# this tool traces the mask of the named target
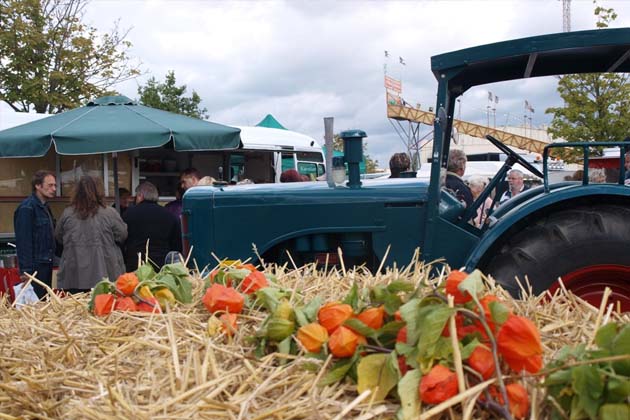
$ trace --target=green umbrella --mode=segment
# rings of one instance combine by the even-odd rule
[[[161,147],[172,140],[175,151],[227,150],[237,148],[240,144],[240,129],[209,122],[141,105],[124,96],[109,96],[96,99],[81,107],[22,125],[0,131],[0,157],[10,158],[23,157],[40,157],[45,155],[53,143],[57,153],[63,155],[77,155],[114,153],[114,176],[116,204],[118,207],[118,178],[116,152]]]
[[[91,101],[85,106],[5,130],[0,132],[0,157],[43,157],[54,143],[57,154],[73,155],[98,154],[159,147],[172,140],[176,151],[221,150],[238,148],[240,141],[239,129],[205,121],[141,105],[124,96],[108,96]]]

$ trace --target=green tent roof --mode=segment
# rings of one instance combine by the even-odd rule
[[[45,155],[53,143],[58,154],[66,155],[95,154],[160,147],[172,140],[176,151],[222,150],[238,148],[240,142],[240,129],[197,119],[141,105],[124,96],[110,96],[96,99],[85,106],[58,114],[26,124],[0,131],[0,157],[36,157]]]
[[[271,128],[287,130],[284,126],[277,121],[271,114],[267,114],[256,126],[260,127],[264,127]]]

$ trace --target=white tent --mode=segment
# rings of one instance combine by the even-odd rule
[[[21,112],[17,112],[12,109],[9,105],[4,102],[0,102],[0,130],[7,129],[16,126],[24,124],[43,118],[50,116],[50,114],[29,113]]]

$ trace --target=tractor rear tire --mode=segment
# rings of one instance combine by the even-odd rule
[[[555,290],[559,284],[557,280],[561,277],[566,288],[597,307],[600,303],[606,285],[614,291],[608,302],[619,301],[623,311],[630,311],[630,208],[620,205],[605,205],[583,206],[555,212],[537,220],[515,234],[494,251],[494,255],[481,268],[489,274],[515,297],[519,297],[521,290],[516,280],[517,276],[526,288],[526,275],[535,295],[550,289]]]

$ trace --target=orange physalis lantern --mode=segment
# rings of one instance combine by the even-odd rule
[[[537,373],[542,367],[542,347],[539,333],[535,325],[526,317],[511,315],[499,330],[497,337],[497,344],[499,353],[511,369],[517,373],[524,369],[531,373]]]
[[[299,328],[297,332],[297,339],[308,352],[313,353],[319,353],[323,345],[329,338],[327,330],[324,327],[317,323],[310,323]]]
[[[399,371],[403,377],[411,367],[406,363],[406,357],[402,355],[399,355],[397,359]]]
[[[94,303],[94,307],[93,305],[94,314],[98,316],[104,316],[111,313],[112,310],[115,303],[115,297],[110,294],[100,294],[94,297]]]
[[[241,294],[231,287],[227,287],[217,283],[214,283],[207,289],[205,294],[202,299],[203,303],[210,312],[223,311],[231,313],[240,313],[244,305],[244,298]]]
[[[119,297],[116,301],[114,306],[114,310],[125,311],[135,311],[137,310],[137,306],[133,299],[130,297],[124,296],[126,297]]]
[[[516,418],[525,418],[528,412],[529,408],[529,401],[528,394],[526,390],[521,384],[517,383],[513,383],[506,386],[506,392],[509,404],[509,409],[512,415]]]
[[[248,264],[241,264],[236,266],[237,269],[246,269],[253,272],[253,271],[257,271],[256,267],[252,264],[250,263],[246,263]]]
[[[378,330],[383,326],[384,320],[385,311],[382,305],[375,308],[370,308],[365,310],[355,317],[362,322],[367,326],[373,329]]]
[[[161,308],[158,301],[155,297],[143,297],[143,301],[139,302],[137,305],[137,310],[141,312],[146,312],[153,313],[154,311],[157,313],[162,313]]]
[[[255,292],[260,289],[268,286],[268,282],[266,278],[263,273],[254,269],[248,276],[244,278],[240,285],[240,289],[243,293],[250,294]]]
[[[222,324],[222,329],[228,336],[232,336],[237,330],[237,315],[233,313],[223,313],[219,318]]]
[[[139,280],[135,273],[124,273],[117,278],[116,283],[116,289],[126,296],[132,295],[136,287],[139,283]]]
[[[396,339],[396,342],[401,343],[407,343],[407,333],[408,331],[407,326],[404,326],[398,331]]]
[[[428,374],[422,377],[419,388],[419,396],[424,403],[431,404],[438,404],[452,397],[458,393],[458,386],[456,374],[444,366],[439,364],[434,366]]]
[[[482,345],[478,345],[473,351],[468,359],[468,363],[472,369],[480,373],[484,380],[489,379],[495,372],[495,365],[493,356],[492,352]]]
[[[318,310],[318,322],[331,334],[348,319],[352,316],[353,312],[351,305],[332,302],[325,305]]]
[[[448,276],[446,280],[446,294],[454,296],[454,304],[462,304],[470,301],[473,298],[466,292],[461,292],[458,288],[459,285],[469,274],[458,270],[452,270]]]
[[[354,354],[359,342],[359,335],[348,328],[340,325],[332,334],[328,342],[328,346],[331,352],[335,357],[342,358],[350,357]]]

